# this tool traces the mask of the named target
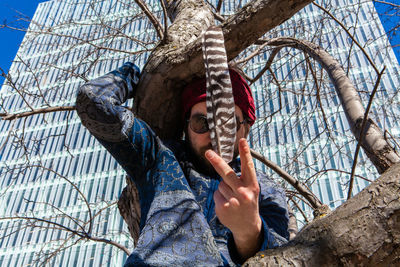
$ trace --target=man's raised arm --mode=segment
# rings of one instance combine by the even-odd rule
[[[116,142],[124,140],[128,137],[128,132],[132,126],[133,122],[133,114],[127,109],[121,106],[126,100],[133,97],[139,78],[140,71],[138,67],[133,64],[128,62],[116,70],[90,81],[79,88],[76,101],[76,108],[83,125],[96,137],[109,142]]]
[[[76,109],[82,123],[111,154],[132,178],[136,178],[141,177],[152,164],[154,160],[157,144],[156,137],[150,127],[144,122],[134,117],[134,114],[128,109],[121,105],[128,99],[133,97],[139,80],[140,69],[132,63],[127,62],[121,67],[109,73],[88,82],[81,86],[78,92],[76,102]]]

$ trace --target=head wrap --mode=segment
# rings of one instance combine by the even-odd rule
[[[241,76],[234,70],[230,69],[229,71],[231,80],[235,104],[242,110],[243,114],[247,116],[248,120],[247,122],[251,125],[253,125],[256,118],[255,113],[255,106],[253,97],[249,86],[242,76]],[[184,118],[186,118],[187,114],[191,109],[194,105],[200,102],[206,101],[206,78],[199,78],[194,80],[185,87],[182,94],[183,114]]]

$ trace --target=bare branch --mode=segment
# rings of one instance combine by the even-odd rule
[[[168,37],[168,18],[167,11],[164,0],[160,0],[161,5],[163,10],[164,26],[164,38],[162,38],[162,39],[165,43]]]
[[[273,60],[280,50],[282,48],[277,48],[273,50],[268,60],[262,70],[252,79],[251,80],[251,84],[252,84],[260,78],[261,78],[263,74],[264,74],[266,70],[269,70],[271,74],[272,74],[275,81],[279,88],[280,89],[281,89],[278,81],[276,77],[276,76],[271,69],[271,65],[273,61]]]
[[[365,57],[366,57],[368,61],[374,69],[377,74],[379,74],[379,71],[377,67],[368,54],[365,50],[359,43],[355,38],[354,35],[350,34],[349,30],[347,29],[343,23],[339,21],[336,17],[323,7],[314,2],[311,3],[316,6],[322,10],[328,15],[337,23],[338,23],[341,27],[348,35],[352,40],[359,48],[363,53]]]
[[[108,239],[104,238],[100,238],[91,236],[89,233],[77,231],[66,226],[52,221],[35,217],[21,216],[13,216],[11,217],[1,217],[0,220],[18,220],[16,219],[31,221],[36,221],[43,222],[47,224],[56,226],[58,230],[59,229],[69,232],[82,238],[98,242],[100,242],[112,245],[122,250],[128,255],[130,255],[130,251],[124,246],[118,243]]]
[[[310,222],[309,221],[306,215],[299,205],[293,198],[294,197],[289,197],[290,201],[292,201],[292,203],[296,206],[297,210],[301,213],[306,223]]]
[[[291,185],[303,196],[304,196],[314,209],[318,209],[319,208],[323,205],[319,199],[308,189],[304,186],[297,180],[276,164],[269,160],[259,153],[251,149],[251,155],[256,159],[260,161],[273,170],[281,177],[284,179]]]
[[[327,118],[327,117],[324,110],[320,95],[320,87],[318,84],[318,79],[314,71],[310,61],[307,55],[306,56],[306,61],[309,66],[309,69],[311,73],[314,80],[314,83],[316,87],[316,98],[319,105],[317,106],[320,108],[323,118],[324,123],[326,128],[328,129]]]
[[[94,241],[99,242],[100,242],[112,245],[122,250],[129,256],[131,253],[126,247],[118,243],[108,239],[95,237],[91,236],[90,236],[86,238]]]
[[[386,65],[378,75],[377,80],[375,84],[375,86],[372,92],[366,109],[365,112],[360,131],[358,141],[355,152],[352,168],[348,193],[347,199],[350,199],[351,197],[353,187],[355,170],[356,168],[359,151],[361,147],[365,133],[365,128],[367,123],[368,117],[369,112],[372,105],[373,100],[378,88],[383,74],[386,68]]]
[[[217,4],[216,11],[219,12],[220,12],[222,6],[223,0],[219,0]]]
[[[40,95],[47,106],[51,106],[50,105],[45,98],[42,91],[40,87],[40,83],[38,78],[36,74],[32,69],[30,65],[31,64],[27,64],[17,53],[17,56],[18,60],[22,62],[28,69],[30,73],[32,73],[33,76],[36,82],[38,90],[40,94]]]
[[[379,3],[384,4],[398,8],[400,8],[400,5],[393,3],[385,1],[375,0],[372,1],[375,2]]]
[[[134,0],[146,15],[149,19],[150,21],[153,25],[160,39],[162,40],[164,39],[164,35],[162,29],[162,25],[160,22],[153,14],[149,9],[145,3],[141,0]]]
[[[3,120],[14,120],[14,119],[26,117],[37,114],[43,114],[53,112],[64,111],[68,111],[75,110],[75,106],[60,106],[58,107],[49,107],[38,109],[33,109],[32,107],[32,111],[23,112],[14,114],[2,113],[0,113],[0,118],[1,116]]]

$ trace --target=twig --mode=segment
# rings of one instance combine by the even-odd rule
[[[256,81],[263,75],[266,70],[268,70],[273,74],[275,78],[273,79],[276,79],[276,77],[272,70],[270,68],[274,58],[275,58],[276,54],[280,51],[281,48],[277,48],[273,50],[267,62],[263,69],[251,80],[251,84],[252,84]]]
[[[354,37],[355,36],[351,35],[347,28],[345,27],[343,23],[339,21],[336,17],[323,7],[314,2],[311,3],[316,6],[322,10],[334,20],[335,22],[339,24],[352,40],[360,49],[363,53],[367,59],[374,69],[377,74],[379,74],[379,70],[378,69],[363,47],[362,47]]]
[[[85,232],[84,226],[83,226],[79,223],[78,219],[71,216],[62,210],[58,207],[50,203],[38,201],[34,201],[24,198],[23,199],[28,203],[33,203],[36,205],[41,204],[45,206],[49,206],[53,209],[59,212],[59,213],[57,216],[69,218],[72,221],[83,231],[81,232]]]
[[[49,107],[38,109],[32,109],[32,111],[23,112],[14,114],[2,113],[0,113],[0,118],[1,116],[3,120],[13,120],[19,118],[21,118],[37,114],[41,114],[53,112],[62,111],[66,111],[75,110],[75,106],[60,106],[56,107]]]
[[[310,71],[314,80],[316,88],[316,98],[319,105],[319,107],[321,111],[323,119],[326,129],[328,129],[328,133],[330,133],[329,125],[328,124],[328,120],[325,113],[321,99],[320,92],[320,87],[318,84],[318,79],[313,69],[313,67],[311,63],[307,54],[305,52],[305,56],[306,62],[309,66]]]
[[[11,129],[10,129],[4,142],[1,146],[0,149],[0,153],[2,150],[8,142],[10,136],[13,129],[14,129],[15,123],[17,121],[14,121],[11,126]]]
[[[270,45],[269,44],[268,40],[264,41],[263,41],[261,45],[256,49],[248,56],[235,62],[237,64],[241,64],[246,62],[256,56],[259,55],[260,51],[268,45]],[[270,57],[267,62],[271,62],[270,64],[272,63],[273,59],[283,46],[279,47],[276,47],[271,53]]]
[[[94,241],[101,242],[112,245],[122,250],[129,256],[131,254],[129,250],[124,246],[118,243],[108,239],[102,238],[100,238],[89,236],[86,238]]]
[[[363,136],[365,126],[368,119],[368,115],[370,108],[371,108],[374,96],[376,93],[380,83],[381,78],[386,68],[386,66],[384,66],[382,70],[378,75],[377,80],[375,84],[375,86],[371,94],[367,107],[365,111],[363,120],[359,135],[358,141],[354,157],[352,168],[348,193],[347,199],[350,199],[351,197],[353,186],[354,180],[354,176],[357,163],[359,151],[361,147],[362,142],[364,135]]]
[[[155,28],[156,31],[160,39],[163,40],[164,38],[164,36],[162,30],[162,26],[160,22],[153,14],[148,8],[146,4],[141,0],[135,0],[136,3],[142,10],[149,19]]]
[[[19,220],[36,221],[43,222],[50,225],[56,226],[59,227],[55,229],[57,229],[66,231],[78,236],[84,239],[100,242],[112,245],[122,250],[128,255],[130,255],[130,251],[124,246],[111,240],[103,238],[94,237],[92,236],[88,233],[84,232],[80,232],[70,228],[58,223],[49,220],[33,217],[17,216],[13,216],[15,217],[4,217],[0,218],[0,220],[14,220],[21,219]]]
[[[268,68],[269,71],[278,88],[278,92],[279,108],[272,113],[268,116],[270,118],[270,122],[272,121],[272,117],[276,114],[280,112],[282,109],[282,99],[281,95],[282,93],[282,89],[281,85],[278,80],[275,74],[271,69],[272,68]],[[266,121],[266,119],[263,120]]]
[[[31,64],[27,64],[17,53],[18,60],[22,62],[29,70],[32,74],[32,75],[36,82],[38,90],[40,94],[40,95],[47,106],[51,106],[50,105],[47,100],[46,100],[44,95],[40,87],[40,83],[36,74],[32,69],[30,65]]]
[[[167,13],[167,9],[165,5],[164,0],[160,0],[163,11],[164,25],[164,38],[161,39],[165,42],[166,42],[168,38],[168,24]]]
[[[299,205],[298,204],[293,198],[294,197],[291,197],[289,198],[296,207],[297,209],[302,215],[306,223],[309,223],[309,221],[306,215]]]
[[[388,1],[373,0],[373,2],[375,2],[388,5],[395,7],[400,8],[400,5],[394,3],[386,2]]]
[[[251,150],[251,155],[255,158],[260,161],[273,170],[290,184],[303,196],[304,196],[314,209],[317,209],[322,206],[322,204],[320,200],[309,190],[304,186],[301,183],[301,182],[296,179],[289,174],[279,166],[271,161],[265,158],[264,156],[257,152],[252,149]]]
[[[351,174],[351,172],[346,171],[338,169],[331,168],[329,169],[325,169],[313,174],[313,175],[308,178],[307,180],[309,180],[316,176],[321,175],[328,172],[337,172],[347,174]],[[360,175],[355,174],[354,176],[358,178],[362,179],[368,182],[372,182],[373,181]]]
[[[38,167],[53,173],[58,176],[60,177],[70,184],[81,196],[87,207],[89,216],[89,229],[87,232],[88,235],[90,235],[92,231],[93,225],[93,217],[91,209],[86,197],[84,195],[80,189],[71,181],[66,177],[60,174],[52,169],[45,167],[41,165],[32,165],[32,167]]]

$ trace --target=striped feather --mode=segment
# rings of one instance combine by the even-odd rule
[[[203,56],[206,70],[206,94],[207,120],[209,125],[211,141],[213,149],[216,152],[228,163],[233,159],[235,140],[236,142],[236,130],[235,107],[234,100],[228,66],[223,34],[221,28],[217,26],[210,26],[203,36],[202,43]]]

